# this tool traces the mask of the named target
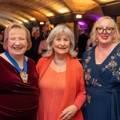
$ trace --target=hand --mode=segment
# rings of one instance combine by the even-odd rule
[[[63,110],[60,116],[61,120],[69,120],[74,116],[77,111],[77,107],[74,105],[70,105],[72,106],[69,106]]]

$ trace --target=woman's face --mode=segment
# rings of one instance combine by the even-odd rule
[[[66,35],[66,34],[63,33],[62,35],[58,36],[55,37],[52,44],[54,50],[56,54],[64,55],[68,53],[70,48],[70,41]]]
[[[113,40],[116,33],[114,28],[113,25],[109,19],[106,19],[102,21],[101,22],[97,28],[96,31],[97,29],[97,34],[96,32],[97,36],[98,42],[100,44],[107,44],[112,43]]]
[[[7,46],[9,53],[13,56],[15,56],[20,55],[18,56],[22,55],[23,56],[27,49],[28,44],[27,41],[25,31],[20,29],[16,29],[12,28],[14,29],[10,30],[7,42]]]

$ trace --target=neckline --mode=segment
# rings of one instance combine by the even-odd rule
[[[15,59],[10,55],[8,51],[6,51],[5,54],[6,56],[14,66],[19,72],[27,72],[27,61],[26,60],[24,55],[23,65],[24,67],[25,68],[21,69]]]
[[[61,73],[65,73],[67,71],[57,71],[50,66],[48,67],[51,69],[56,73],[60,74]]]
[[[118,43],[110,53],[106,58],[100,65],[100,67],[105,64],[109,57],[111,57],[111,54],[115,51],[118,46],[120,46],[120,43]],[[95,64],[98,64],[96,63],[95,54],[95,50],[97,46],[95,46],[93,47],[94,51],[94,56],[93,54]]]
[[[24,55],[23,64],[24,68],[22,70],[19,66],[19,65],[15,59],[10,55],[8,51],[6,51],[5,54],[6,56],[14,66],[18,71],[20,74],[21,80],[22,78],[23,83],[27,83],[28,81],[27,67],[27,62],[25,58],[25,57]]]
[[[0,58],[4,60],[5,62],[9,64],[15,68],[13,65],[14,64],[12,64],[2,56],[0,56]],[[29,59],[28,57],[27,64],[29,60]]]
[[[53,61],[56,66],[61,67],[65,65],[66,63],[66,59],[61,63],[57,63],[54,57],[53,60]]]

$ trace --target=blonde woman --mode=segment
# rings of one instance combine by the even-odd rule
[[[22,25],[17,23],[13,23],[12,25],[8,26],[5,30],[4,38],[4,42],[3,47],[4,45],[5,52],[0,54],[0,120],[36,120],[36,114],[38,106],[38,78],[35,67],[35,64],[33,60],[25,56],[24,55],[24,54],[28,48],[29,50],[31,47],[30,33],[26,27]]]
[[[112,18],[107,16],[104,16],[97,20],[94,25],[92,31],[90,35],[91,36],[90,38],[95,46],[85,52],[83,57],[82,62],[84,69],[86,85],[87,97],[86,103],[83,111],[84,115],[84,120],[119,120],[120,118],[120,69],[120,37],[118,29],[116,24]]]

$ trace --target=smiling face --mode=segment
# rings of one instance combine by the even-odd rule
[[[27,49],[28,43],[26,37],[26,32],[23,30],[19,28],[14,28],[10,30],[9,33],[7,43],[7,48],[9,52],[11,55],[11,56],[15,56],[13,57],[20,55],[18,56],[23,56]]]
[[[55,54],[64,55],[65,55],[69,52],[70,46],[70,41],[66,35],[67,34],[63,33],[59,36],[56,36],[53,41],[52,45],[55,52]]]
[[[96,29],[97,32],[96,33],[99,45],[100,44],[111,44],[113,40],[116,33],[115,28],[114,30],[114,26],[109,19],[103,19],[105,20],[101,21],[99,25]]]

